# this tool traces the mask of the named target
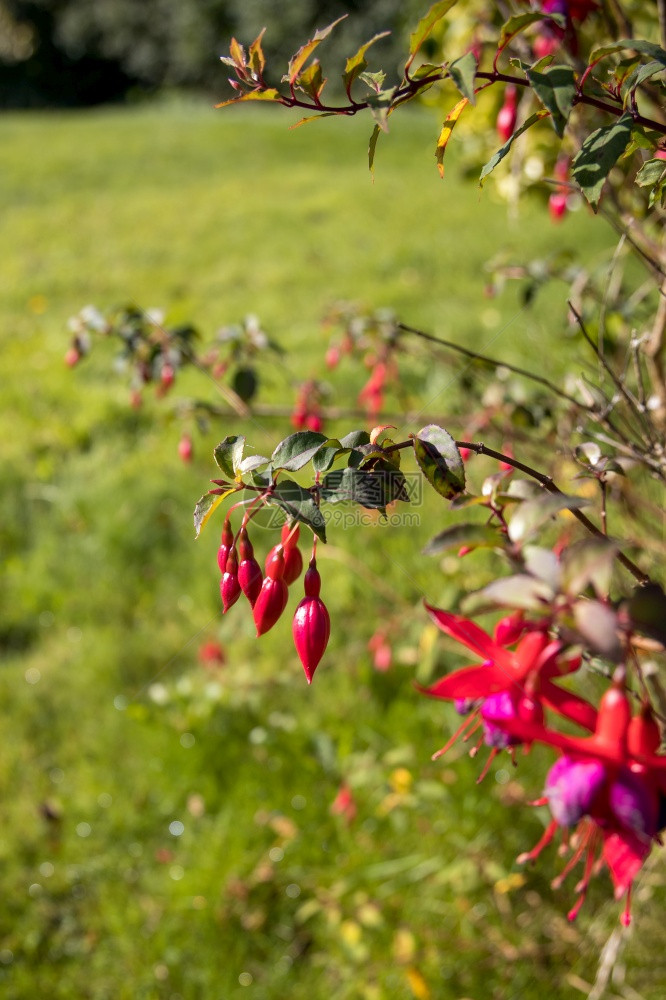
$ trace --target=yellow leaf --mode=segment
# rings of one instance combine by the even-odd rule
[[[406,970],[406,977],[413,995],[418,1000],[429,1000],[431,994],[426,982],[422,975],[417,969],[411,967]]]
[[[446,148],[451,136],[453,129],[464,109],[469,102],[467,98],[462,98],[449,113],[444,123],[437,143],[436,152],[436,157],[438,169],[441,177],[444,176],[443,160]]]

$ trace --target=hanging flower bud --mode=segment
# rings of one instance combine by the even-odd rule
[[[559,222],[565,214],[567,210],[567,194],[555,192],[550,195],[548,204],[550,217],[553,222]]]
[[[506,87],[504,102],[498,114],[496,122],[496,129],[499,136],[503,142],[507,142],[513,134],[516,126],[517,116],[517,92],[515,86],[510,84]]]
[[[178,452],[179,456],[183,462],[188,463],[192,461],[193,455],[193,446],[191,437],[187,434],[183,434],[178,445]]]
[[[223,526],[221,537],[221,544],[217,554],[218,564],[221,573],[224,574],[228,556],[234,544],[234,538],[230,523],[228,519],[226,519]]]
[[[231,606],[236,603],[241,593],[241,589],[238,577],[238,562],[235,547],[232,548],[227,558],[225,570],[220,585],[220,590],[223,606],[223,613],[227,612]]]
[[[270,552],[266,562],[266,575],[253,608],[253,613],[258,637],[270,630],[282,615],[288,599],[288,588],[283,578],[284,572],[284,556],[282,546],[278,545]]]
[[[282,528],[281,537],[284,553],[285,560],[284,581],[289,586],[297,580],[301,573],[303,568],[303,562],[302,555],[297,545],[300,533],[299,525],[297,523],[294,528],[289,522],[285,522]]]
[[[243,525],[239,534],[239,548],[240,562],[238,572],[238,580],[242,591],[249,601],[252,607],[254,607],[262,586],[262,572],[259,564],[254,556],[254,552],[245,527]]]
[[[314,673],[325,651],[330,635],[330,620],[328,612],[319,595],[321,582],[314,557],[304,578],[305,595],[296,609],[293,620],[292,627],[294,642],[309,684],[311,683]]]

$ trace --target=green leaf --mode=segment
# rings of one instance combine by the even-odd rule
[[[370,436],[368,432],[364,430],[357,430],[349,433],[340,439],[341,446],[345,448],[354,449],[370,443]]]
[[[562,137],[567,122],[572,109],[576,93],[574,72],[571,66],[565,65],[556,65],[540,70],[532,68],[527,71],[527,76],[536,95],[547,110],[551,112],[551,121],[558,136]]]
[[[429,541],[422,551],[424,555],[435,555],[452,548],[458,549],[462,546],[471,549],[482,547],[489,547],[502,546],[502,537],[498,529],[488,524],[470,523],[461,523],[448,528],[441,532]]]
[[[607,596],[610,589],[613,567],[618,550],[618,545],[609,539],[596,537],[584,539],[566,548],[561,557],[563,590],[572,596],[579,596],[590,584],[599,597]]]
[[[522,32],[525,28],[535,23],[546,19],[554,21],[559,25],[563,27],[565,26],[564,18],[560,15],[554,14],[544,14],[544,12],[529,12],[510,17],[501,28],[498,44],[498,51],[503,50],[515,36]]]
[[[435,3],[419,22],[414,31],[410,37],[409,54],[409,58],[406,65],[406,70],[410,67],[417,53],[438,22],[442,19],[455,4],[458,0],[439,0],[439,2]]]
[[[296,520],[309,526],[322,541],[326,542],[326,523],[310,492],[292,480],[282,479],[267,499],[268,504],[279,506],[291,519]]]
[[[660,585],[652,583],[636,588],[624,607],[629,616],[631,626],[643,634],[655,639],[666,646],[666,595]]]
[[[348,95],[356,78],[367,68],[367,63],[365,59],[365,55],[367,51],[374,43],[383,38],[388,36],[391,32],[386,31],[376,34],[376,35],[358,49],[354,56],[347,58],[345,69],[343,76],[343,82]]]
[[[291,471],[296,471],[308,463],[319,449],[328,439],[326,435],[318,432],[306,430],[296,432],[279,443],[276,447],[271,458],[271,463],[274,470],[283,469]]]
[[[312,53],[318,46],[347,15],[342,16],[325,28],[316,31],[312,39],[300,48],[294,56],[290,59],[288,67],[288,72],[285,78],[292,86],[296,81],[302,68]]]
[[[478,65],[478,61],[473,51],[469,51],[448,66],[448,72],[454,84],[464,98],[465,97],[473,106],[476,102],[475,85],[475,78]]]
[[[257,469],[269,463],[270,459],[264,456],[256,455],[249,455],[240,462],[239,469],[240,473],[244,474],[249,472],[253,472]]]
[[[375,124],[369,141],[368,154],[368,159],[369,169],[371,173],[374,173],[374,163],[377,141],[382,130],[378,124]]]
[[[538,612],[542,612],[547,605],[551,602],[554,596],[553,592],[549,585],[542,580],[526,574],[518,574],[510,577],[497,579],[473,596],[475,600],[483,598],[501,606]]]
[[[576,627],[578,631],[593,651],[615,662],[619,661],[622,657],[622,648],[617,633],[618,626],[617,615],[610,607],[595,600],[578,600],[573,606],[573,615]]]
[[[626,105],[627,100],[635,89],[646,80],[651,78],[660,73],[666,73],[665,65],[657,60],[653,60],[648,63],[638,66],[627,76],[622,85],[621,90]]]
[[[651,187],[656,185],[663,184],[666,179],[666,161],[663,159],[655,158],[646,161],[637,173],[635,179],[638,186],[645,187]]]
[[[452,499],[463,492],[465,487],[465,475],[463,462],[453,437],[441,427],[432,424],[423,427],[413,439],[416,459],[426,479],[440,495],[448,499]]]
[[[368,509],[377,509],[384,511],[387,504],[398,499],[408,501],[404,476],[392,466],[388,469],[380,469],[369,472],[361,469],[347,468],[329,473],[321,483],[321,498],[329,503],[354,502]]]
[[[572,510],[581,508],[589,503],[586,499],[562,494],[545,494],[521,503],[515,512],[509,524],[508,535],[512,542],[521,542],[534,533],[551,518],[563,510]]]
[[[314,60],[312,64],[303,71],[296,79],[295,85],[301,89],[315,100],[318,100],[326,81],[323,77],[321,64],[318,60]]]
[[[211,491],[205,494],[197,501],[194,511],[194,515],[195,537],[198,537],[201,531],[208,521],[216,509],[228,496],[237,491],[235,486],[220,493],[215,491]]]
[[[658,45],[643,39],[623,39],[613,43],[600,46],[590,52],[589,63],[591,64],[596,62],[600,59],[609,54],[626,49],[631,49],[649,57],[651,59],[656,60],[666,67],[666,51]]]
[[[244,402],[248,402],[255,396],[258,386],[258,380],[254,369],[247,367],[240,367],[234,374],[231,385],[233,389]]]
[[[625,150],[631,139],[632,119],[631,114],[625,113],[613,124],[599,128],[589,135],[573,161],[573,178],[580,186],[587,200],[596,212],[604,183],[611,169]]]
[[[491,158],[483,167],[479,179],[481,187],[484,180],[494,169],[502,159],[506,156],[515,140],[516,139],[540,120],[549,115],[548,110],[540,110],[531,115],[512,135],[507,141]]]
[[[245,443],[245,438],[242,434],[225,437],[215,448],[213,453],[215,462],[228,479],[233,480],[241,469],[241,465]]]
[[[343,454],[349,450],[342,447],[341,442],[336,439],[330,439],[323,443],[312,458],[313,468],[315,472],[326,472],[330,467],[338,456]]]

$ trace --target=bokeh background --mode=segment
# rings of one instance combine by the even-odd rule
[[[421,547],[453,518],[437,496],[425,493],[410,522],[332,525],[318,558],[333,636],[310,689],[291,643],[289,615],[258,642],[246,606],[221,616],[216,558],[221,516],[194,542],[192,507],[215,474],[211,451],[225,434],[242,433],[261,454],[291,431],[288,416],[226,417],[192,425],[186,400],[224,401],[214,380],[188,368],[164,400],[148,392],[136,410],[111,343],[101,343],[72,371],[64,365],[69,318],[84,306],[162,308],[171,323],[193,323],[204,338],[252,313],[286,353],[261,367],[261,402],[289,408],[304,379],[324,377],[330,404],[352,410],[368,372],[348,361],[326,374],[324,315],[340,301],[391,310],[412,325],[556,377],[564,370],[565,292],[548,286],[533,301],[516,286],[487,299],[488,261],[538,259],[581,251],[601,264],[614,236],[582,209],[553,229],[538,191],[512,213],[491,186],[482,191],[467,176],[471,153],[463,136],[453,143],[444,184],[433,167],[440,112],[422,107],[400,114],[382,141],[372,182],[365,157],[372,122],[331,120],[290,132],[295,119],[281,110],[212,109],[229,94],[220,60],[233,33],[247,45],[266,24],[265,50],[278,71],[312,31],[348,11],[351,15],[328,45],[326,60],[333,68],[378,29],[394,31],[377,49],[377,65],[396,66],[419,4],[294,2],[65,0],[0,3],[0,102],[2,425],[0,489],[0,687],[2,700],[0,866],[0,993],[8,998],[210,1000],[316,998],[367,1000],[601,996],[603,956],[621,952],[607,996],[658,1000],[666,977],[660,931],[665,876],[655,855],[636,890],[634,929],[621,938],[607,878],[598,879],[575,927],[565,921],[573,887],[551,890],[555,852],[533,869],[520,870],[513,859],[539,839],[546,816],[526,803],[537,795],[548,751],[537,749],[515,769],[501,756],[479,788],[474,782],[482,765],[459,746],[434,764],[429,759],[456,725],[453,711],[420,697],[413,688],[465,659],[426,622],[422,597],[449,608],[493,570],[492,556],[425,558]],[[414,348],[404,360],[402,401],[389,395],[386,408],[403,435],[436,418],[458,435],[470,422],[468,384],[490,376],[459,359]],[[176,452],[183,431],[193,435],[194,460],[185,465]],[[478,457],[468,467],[473,489],[493,467]],[[340,436],[364,421],[341,417],[325,429]],[[261,558],[277,538],[259,530],[253,540]],[[371,640],[380,630],[390,651],[379,664]],[[406,426],[400,412],[405,398],[420,422]],[[533,387],[510,385],[530,403]]]

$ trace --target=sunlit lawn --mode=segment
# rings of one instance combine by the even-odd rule
[[[394,309],[408,323],[541,370],[548,350],[556,374],[564,309],[554,289],[537,310],[523,309],[516,288],[495,300],[483,299],[485,261],[502,250],[521,258],[587,242],[595,254],[611,239],[582,211],[555,232],[535,199],[512,222],[491,194],[459,180],[454,157],[442,184],[431,153],[438,122],[426,113],[401,118],[379,149],[374,184],[366,168],[368,122],[323,122],[291,132],[284,117],[183,106],[54,116],[5,116],[0,122],[3,197],[1,317],[3,401],[0,506],[3,740],[0,758],[4,808],[0,837],[0,992],[9,997],[211,1000],[494,998],[583,995],[618,916],[607,879],[594,887],[576,928],[565,921],[573,886],[553,893],[548,884],[558,865],[551,852],[534,871],[520,872],[513,858],[539,838],[544,816],[528,808],[548,756],[495,767],[479,790],[473,783],[481,765],[456,748],[444,761],[429,762],[453,725],[452,713],[416,695],[411,681],[427,678],[447,656],[420,608],[423,594],[454,607],[463,581],[417,553],[448,517],[434,494],[419,509],[419,526],[331,531],[330,547],[319,550],[324,594],[333,622],[331,645],[310,689],[291,646],[289,620],[257,642],[247,609],[240,604],[221,620],[215,559],[219,522],[194,544],[190,510],[214,473],[210,454],[221,436],[241,431],[261,451],[289,432],[287,420],[230,421],[197,436],[192,467],[176,459],[179,419],[167,417],[176,398],[192,393],[217,400],[213,387],[193,373],[176,386],[173,399],[129,409],[127,386],[102,347],[73,373],[63,366],[68,316],[90,301],[105,309],[132,300],[194,323],[206,334],[253,311],[288,352],[284,369],[269,374],[266,399],[291,405],[294,383],[321,370],[326,342],[319,323],[328,306],[343,299]],[[656,863],[638,887],[627,979],[647,999],[662,996],[663,950],[657,948],[664,877]],[[459,363],[447,368],[418,353],[410,364],[424,418],[447,413],[464,426]],[[393,621],[394,664],[386,675],[373,670],[366,646],[378,624]],[[349,368],[331,378],[336,404],[352,405],[363,376]],[[215,638],[226,648],[227,665],[207,670],[197,662],[198,647]],[[357,814],[333,815],[330,806],[343,784],[351,788]],[[481,578],[483,556],[469,567],[466,586]],[[275,539],[255,539],[262,556]]]

